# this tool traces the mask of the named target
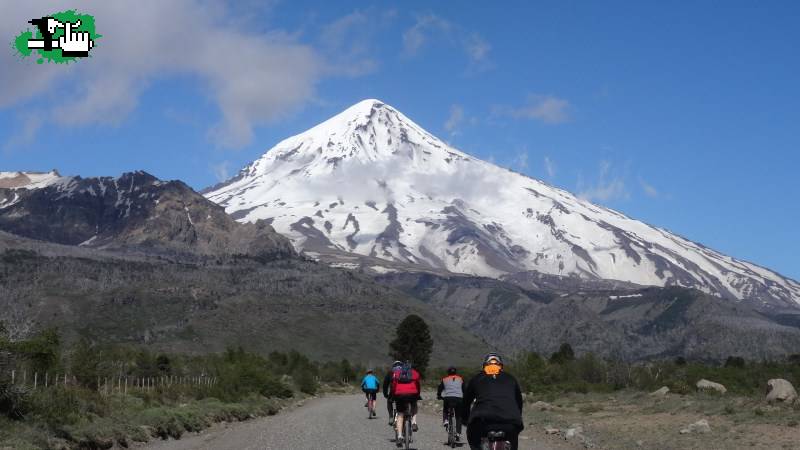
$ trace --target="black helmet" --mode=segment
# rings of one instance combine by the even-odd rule
[[[493,363],[500,364],[502,367],[503,363],[501,356],[497,353],[493,352],[489,352],[484,358],[483,363],[484,366]]]
[[[454,367],[452,366],[447,369],[448,376],[449,375],[454,375],[457,373],[457,369]]]

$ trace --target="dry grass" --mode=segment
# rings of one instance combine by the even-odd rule
[[[530,407],[526,412],[526,435],[541,441],[546,425],[563,429],[579,423],[590,443],[598,448],[619,449],[732,449],[744,448],[775,449],[800,447],[800,408],[786,405],[769,405],[760,399],[741,397],[698,394],[652,397],[644,393],[624,391],[612,394],[570,394],[559,397],[550,403],[559,406],[551,411],[534,410]],[[680,430],[701,419],[707,419],[713,431],[707,434],[679,434]],[[565,445],[562,437],[550,436],[547,443],[559,446]],[[583,447],[583,443],[573,442],[571,447]],[[533,396],[527,400],[531,403],[539,399]]]

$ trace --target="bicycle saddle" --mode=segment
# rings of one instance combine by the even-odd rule
[[[490,442],[501,441],[505,440],[505,432],[501,431],[490,431],[487,433],[487,437]]]

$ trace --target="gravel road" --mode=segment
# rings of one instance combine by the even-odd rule
[[[356,450],[366,450],[395,449],[384,403],[380,400],[377,408],[378,418],[368,421],[363,396],[358,395],[328,397],[310,400],[300,407],[282,412],[275,416],[215,428],[210,431],[195,435],[187,435],[181,440],[160,441],[147,446],[151,450],[184,450],[207,449],[211,450],[278,449],[303,450],[307,449]],[[445,449],[446,434],[441,424],[441,417],[432,412],[421,411],[418,420],[420,431],[414,435],[413,448],[420,450]],[[520,448],[533,449],[531,442],[520,442]],[[464,445],[462,450],[468,450],[468,446]],[[536,450],[544,450],[537,446]]]

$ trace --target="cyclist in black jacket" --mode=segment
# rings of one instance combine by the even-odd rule
[[[383,383],[383,394],[386,400],[387,405],[387,409],[388,415],[390,419],[389,423],[390,427],[395,425],[393,413],[394,413],[394,402],[392,398],[390,398],[390,387],[392,383],[392,378],[393,372],[401,367],[403,363],[400,361],[394,361],[391,367],[388,372],[385,376]]]
[[[518,435],[524,428],[522,417],[523,400],[518,382],[514,377],[503,371],[502,359],[498,354],[490,353],[484,359],[482,371],[471,379],[467,386],[464,397],[464,422],[468,424],[467,437],[471,450],[480,450],[481,438],[485,437],[489,431],[503,431],[513,450],[518,450]]]

